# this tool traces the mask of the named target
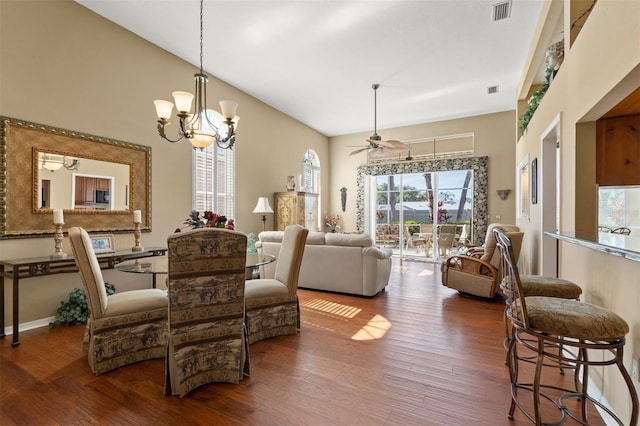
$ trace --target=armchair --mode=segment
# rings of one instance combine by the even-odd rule
[[[468,254],[463,254],[451,256],[444,261],[441,267],[443,285],[463,293],[490,299],[495,297],[500,290],[499,285],[501,274],[501,259],[500,252],[496,248],[497,242],[493,230],[497,228],[506,233],[511,239],[516,259],[519,253],[524,234],[515,225],[495,224],[489,224],[487,231],[484,245],[482,251],[477,247]]]
[[[183,396],[197,387],[212,382],[227,382],[237,384],[250,370],[249,352],[244,318],[245,302],[245,275],[247,236],[239,232],[217,228],[203,228],[171,235],[167,238],[169,266],[168,275],[169,311],[167,356],[165,366],[165,393]]]
[[[299,225],[289,225],[285,229],[279,252],[274,278],[264,278],[245,281],[245,302],[246,306],[245,317],[249,344],[268,338],[279,336],[296,334],[300,326],[300,311],[297,293],[299,275],[307,237],[309,230]]]
[[[69,237],[74,256],[86,294],[90,315],[86,331],[83,353],[87,355],[91,370],[96,374],[100,374],[136,362],[165,356],[167,340],[167,323],[168,301],[166,293],[160,289],[146,289],[127,291],[108,296],[99,264],[88,233],[83,228],[73,227],[69,229]]]

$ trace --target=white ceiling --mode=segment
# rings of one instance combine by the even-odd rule
[[[356,1],[322,0],[204,0],[204,71],[219,78],[328,136],[374,130],[374,104],[373,83],[381,83],[377,95],[377,128],[381,129],[516,109],[517,87],[542,5],[543,0],[512,0],[510,17],[493,23],[493,5],[503,0],[362,0]],[[194,65],[199,66],[199,0],[75,0],[79,3]],[[498,93],[489,95],[486,88],[499,85]],[[242,104],[237,112],[242,118]],[[388,139],[393,136],[378,132]]]

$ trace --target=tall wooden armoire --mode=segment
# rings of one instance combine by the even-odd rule
[[[283,230],[289,225],[294,224],[298,224],[312,231],[318,231],[318,194],[305,192],[288,191],[290,192],[276,192],[274,195],[275,215],[275,230]]]

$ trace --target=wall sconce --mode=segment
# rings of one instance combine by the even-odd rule
[[[496,191],[499,196],[501,200],[506,200],[511,190],[509,189],[502,189]]]

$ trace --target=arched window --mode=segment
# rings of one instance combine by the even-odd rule
[[[303,170],[301,186],[300,190],[302,191],[320,194],[321,176],[319,156],[312,149],[305,151],[303,158]]]

